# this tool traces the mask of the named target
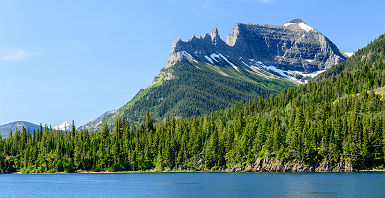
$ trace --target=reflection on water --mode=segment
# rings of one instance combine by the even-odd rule
[[[58,174],[14,175],[0,175],[0,197],[104,197],[270,197],[360,197],[364,196],[369,197],[385,197],[385,174],[381,172],[372,173],[368,173],[139,173],[117,174]]]

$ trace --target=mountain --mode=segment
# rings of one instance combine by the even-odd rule
[[[348,57],[350,57],[354,55],[354,53],[345,52],[345,55]]]
[[[164,67],[154,79],[150,86],[142,90],[129,102],[118,110],[107,113],[85,125],[86,128],[100,128],[101,122],[106,121],[111,127],[116,117],[124,117],[131,122],[140,122],[144,120],[147,111],[149,111],[155,120],[163,119],[169,116],[185,117],[203,114],[228,107],[238,101],[273,95],[298,83],[307,83],[309,79],[324,71],[334,65],[344,61],[348,58],[324,35],[300,19],[296,19],[279,26],[269,25],[261,25],[237,23],[225,41],[221,39],[215,27],[210,33],[198,38],[193,36],[187,41],[177,40],[173,43],[169,59]]]
[[[245,172],[338,172],[361,170],[383,170],[385,166],[385,34],[366,47],[357,51],[352,57],[340,64],[334,66],[312,79],[306,84],[290,88],[272,96],[233,105],[227,108],[204,115],[178,119],[165,119],[155,123],[147,113],[145,121],[136,127],[121,118],[116,120],[116,127],[112,130],[105,126],[99,133],[93,133],[86,130],[76,131],[72,133],[58,133],[53,130],[35,137],[21,135],[0,141],[0,173],[22,172],[23,173],[101,171],[212,171]],[[204,66],[199,64],[188,67]]]
[[[101,125],[105,120],[116,113],[116,110],[112,110],[108,111],[103,114],[96,119],[90,122],[85,125],[78,128],[78,130],[80,130],[84,127],[89,128],[94,128]]]
[[[72,124],[71,124],[67,121],[63,122],[63,123],[59,125],[54,127],[53,129],[55,130],[59,130],[63,131],[67,130],[71,130]]]
[[[221,39],[216,28],[213,29],[210,35],[206,34],[203,38],[196,38],[194,35],[189,41],[184,42],[179,39],[173,43],[170,59],[182,60],[181,56],[191,56],[196,60],[222,66],[236,64],[252,69],[252,66],[259,66],[263,68],[268,66],[272,66],[284,71],[314,72],[327,69],[347,59],[347,56],[338,49],[334,43],[321,33],[308,25],[300,19],[296,19],[279,26],[246,24],[240,23],[236,24],[232,31],[227,37],[226,42]],[[176,62],[174,60],[170,63]]]
[[[0,125],[0,134],[3,138],[8,137],[10,131],[14,132],[17,128],[20,131],[22,131],[22,128],[29,129],[30,132],[32,132],[32,131],[40,128],[40,126],[29,122],[23,121],[16,121],[14,122],[2,125]]]
[[[364,48],[357,51],[347,60],[330,68],[310,81],[308,84],[299,86],[280,93],[273,97],[236,105],[222,111],[214,113],[210,118],[213,125],[207,124],[208,116],[189,119],[190,122],[194,121],[195,127],[205,125],[211,127],[207,133],[204,128],[200,131],[210,136],[205,143],[199,143],[205,147],[191,155],[191,150],[181,152],[189,153],[192,159],[198,155],[206,153],[206,157],[198,157],[196,167],[205,167],[209,169],[221,163],[226,164],[222,167],[231,167],[230,171],[263,172],[321,172],[383,169],[385,162],[385,33]],[[191,137],[191,133],[199,137],[187,140],[179,139],[182,146],[184,142],[193,142],[200,139],[199,132],[193,130],[187,135],[182,128],[183,136],[177,131],[168,136],[177,139],[181,137]],[[222,142],[224,146],[212,147],[213,143]],[[179,120],[182,125],[191,127],[185,120]],[[187,165],[192,163],[190,159],[186,159]],[[233,129],[226,126],[235,126],[240,128]],[[183,167],[185,164],[179,164],[174,167]],[[188,148],[195,148],[190,144]],[[204,120],[199,123],[195,120]],[[164,159],[158,155],[158,159]],[[223,155],[218,157],[214,154]]]

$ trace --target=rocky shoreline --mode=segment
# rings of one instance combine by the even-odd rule
[[[300,161],[296,160],[285,162],[281,160],[277,159],[270,159],[267,157],[257,159],[254,163],[250,163],[242,167],[234,166],[228,169],[216,170],[158,170],[156,169],[144,171],[114,171],[116,172],[108,171],[90,171],[82,170],[73,172],[79,174],[94,174],[127,173],[232,173],[230,172],[237,173],[298,173],[321,173],[346,172],[384,172],[385,169],[364,169],[360,170],[354,169],[352,165],[348,159],[341,159],[337,166],[333,166],[328,163],[320,164],[319,166],[315,167],[307,165]],[[29,173],[32,174],[65,174],[65,172],[57,172],[55,173]],[[25,174],[19,171],[11,174]]]
[[[256,171],[250,171],[245,169],[239,170],[234,170],[230,169],[228,170],[180,170],[158,171],[151,170],[145,171],[119,171],[115,172],[107,171],[102,171],[98,172],[94,171],[81,171],[70,173],[62,172],[48,173],[25,173],[19,172],[9,173],[10,174],[117,174],[138,173],[332,173],[347,172],[345,173],[354,172],[385,172],[385,169],[374,169],[356,170],[348,171],[334,170],[334,169],[326,171],[316,171],[318,170],[310,171],[270,171],[266,170]],[[7,173],[3,173],[3,174],[7,174]]]
[[[316,167],[309,166],[300,161],[296,160],[291,161],[286,163],[280,160],[276,159],[269,159],[266,157],[257,159],[255,163],[251,164],[247,164],[245,167],[241,167],[235,166],[229,169],[229,172],[348,172],[359,171],[354,169],[352,165],[348,159],[344,159],[339,162],[336,167],[332,167],[329,163],[322,164]]]

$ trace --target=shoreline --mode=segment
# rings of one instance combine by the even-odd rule
[[[209,171],[211,170],[203,171],[182,170],[174,171],[157,171],[153,170],[143,171],[114,171],[116,172],[108,171],[98,171],[100,172],[92,171],[88,171],[66,172],[58,172],[50,173],[46,172],[42,173],[23,173],[19,171],[18,172],[8,173],[1,173],[4,174],[118,174],[139,173],[350,173],[371,172],[385,172],[385,169],[364,169],[364,170],[342,171],[310,171],[304,172],[306,171],[300,172],[289,171],[283,172],[285,171],[278,172],[256,171],[257,172],[247,171],[238,171],[238,172],[222,170],[220,171]]]

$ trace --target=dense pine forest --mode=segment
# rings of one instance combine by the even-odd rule
[[[367,47],[357,51],[353,57],[329,70],[307,84],[285,90],[277,95],[238,103],[229,108],[200,116],[180,119],[172,118],[154,122],[149,112],[141,125],[129,124],[125,118],[117,118],[113,129],[105,123],[100,131],[77,130],[73,128],[65,131],[58,131],[45,127],[31,133],[25,129],[11,133],[8,138],[0,139],[0,171],[6,173],[20,171],[27,173],[56,172],[72,172],[84,170],[95,171],[178,170],[234,170],[234,166],[241,170],[261,159],[278,161],[283,165],[295,162],[314,168],[309,170],[313,171],[318,167],[328,167],[327,170],[336,170],[341,162],[352,165],[354,170],[380,168],[384,168],[385,156],[385,36],[383,35]]]

